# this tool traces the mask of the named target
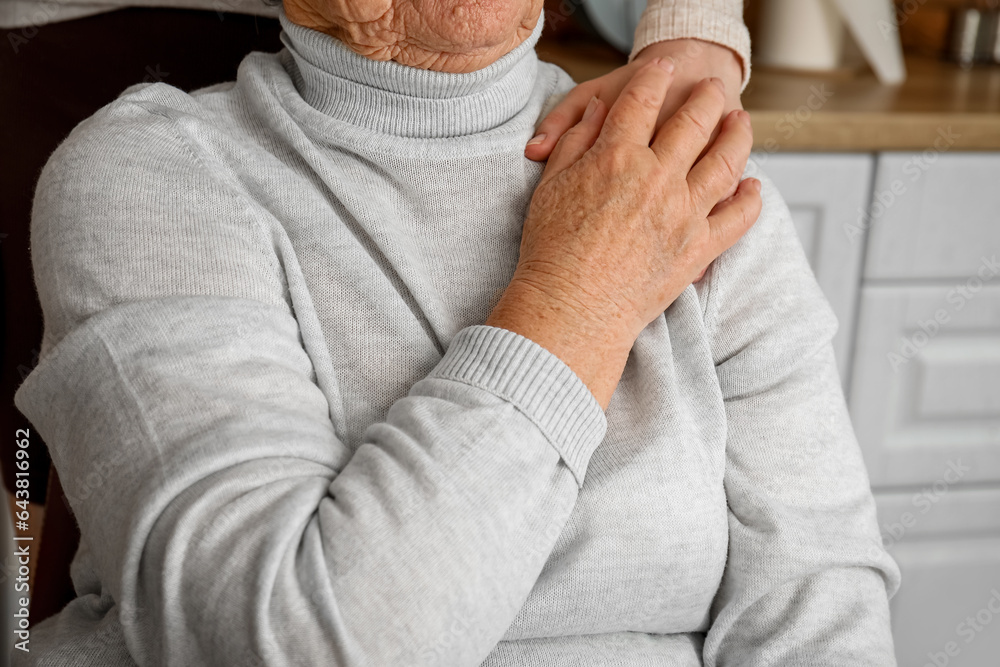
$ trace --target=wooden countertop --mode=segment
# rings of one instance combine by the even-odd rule
[[[744,106],[751,112],[755,135],[755,151],[844,151],[923,150],[935,147],[956,150],[1000,150],[1000,66],[980,67],[964,70],[957,65],[924,57],[907,58],[908,80],[900,86],[881,86],[869,70],[806,74],[755,68],[743,97]],[[577,82],[604,74],[626,62],[626,57],[606,44],[581,39],[557,41],[543,37],[537,48],[540,58],[561,65]]]

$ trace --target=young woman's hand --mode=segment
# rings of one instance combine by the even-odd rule
[[[710,78],[695,85],[687,101],[657,129],[659,114],[672,83],[671,64],[655,60],[637,69],[610,109],[593,97],[580,122],[565,132],[553,150],[532,199],[522,233],[519,261],[510,284],[486,324],[514,330],[546,347],[574,369],[605,407],[617,384],[629,350],[643,328],[661,314],[709,263],[739,239],[756,220],[762,207],[758,180],[746,179],[730,199],[725,195],[742,176],[753,141],[748,115],[742,109],[724,115],[727,99],[721,82]],[[721,128],[714,142],[712,136],[721,119]]]

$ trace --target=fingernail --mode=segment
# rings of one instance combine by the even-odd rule
[[[761,193],[761,181],[757,179],[751,179],[751,185],[757,193]]]
[[[532,138],[527,142],[526,146],[531,146],[536,145],[542,143],[546,139],[547,135],[544,133],[540,133]]]
[[[752,127],[751,118],[748,112],[744,110],[740,110],[739,114],[741,119],[748,127]]]
[[[583,115],[583,120],[587,120],[593,115],[597,108],[598,103],[598,99],[596,96],[592,96],[585,111]]]
[[[715,85],[724,90],[724,86],[722,80],[716,77],[709,78]]]
[[[675,68],[675,62],[673,58],[668,56],[664,58],[659,59],[659,66],[667,72],[672,73]]]

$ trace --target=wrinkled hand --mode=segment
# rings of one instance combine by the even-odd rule
[[[580,121],[590,99],[596,95],[609,108],[638,70],[655,58],[671,58],[675,65],[674,80],[666,96],[658,118],[657,128],[685,102],[696,84],[706,78],[720,78],[725,88],[725,112],[743,108],[740,98],[743,72],[739,57],[732,50],[714,43],[696,39],[677,39],[654,43],[642,50],[632,62],[605,75],[579,84],[549,113],[541,123],[535,136],[526,147],[525,155],[534,160],[546,160],[557,142],[566,131]]]
[[[730,101],[720,80],[706,80],[694,85],[686,102],[660,126],[664,101],[672,89],[671,62],[655,59],[634,68],[610,109],[602,100],[592,98],[579,123],[566,130],[552,151],[531,203],[523,229],[519,262],[510,285],[528,285],[575,313],[582,329],[612,327],[631,344],[646,325],[663,313],[692,280],[751,227],[761,211],[760,184],[755,178],[742,182],[731,199],[725,196],[741,178],[753,142],[748,113],[739,110],[723,115]]]
[[[615,70],[608,74],[576,86],[542,121],[535,136],[526,147],[525,156],[534,160],[546,160],[563,134],[580,121],[591,97],[596,97],[610,108],[637,71],[655,58],[671,58],[675,65],[673,82],[666,94],[656,124],[657,129],[682,106],[698,83],[706,78],[717,78],[722,81],[725,93],[724,113],[743,108],[740,96],[743,74],[740,58],[730,49],[713,43],[695,39],[678,39],[654,43],[641,51],[631,63]],[[728,198],[736,192],[738,179],[732,182],[722,198]],[[704,271],[695,278],[695,283],[703,277]],[[713,139],[719,131],[718,125],[713,133]]]

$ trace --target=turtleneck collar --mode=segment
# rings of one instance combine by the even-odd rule
[[[538,73],[538,61],[534,48],[541,34],[544,21],[541,16],[531,35],[516,48],[485,68],[468,73],[447,73],[416,68],[391,61],[376,61],[353,52],[339,40],[326,34],[291,22],[281,8],[279,18],[283,31],[281,38],[292,58],[289,74],[303,99],[320,112],[344,122],[380,133],[413,138],[442,138],[469,135],[487,131],[503,124],[524,108],[532,93]]]

